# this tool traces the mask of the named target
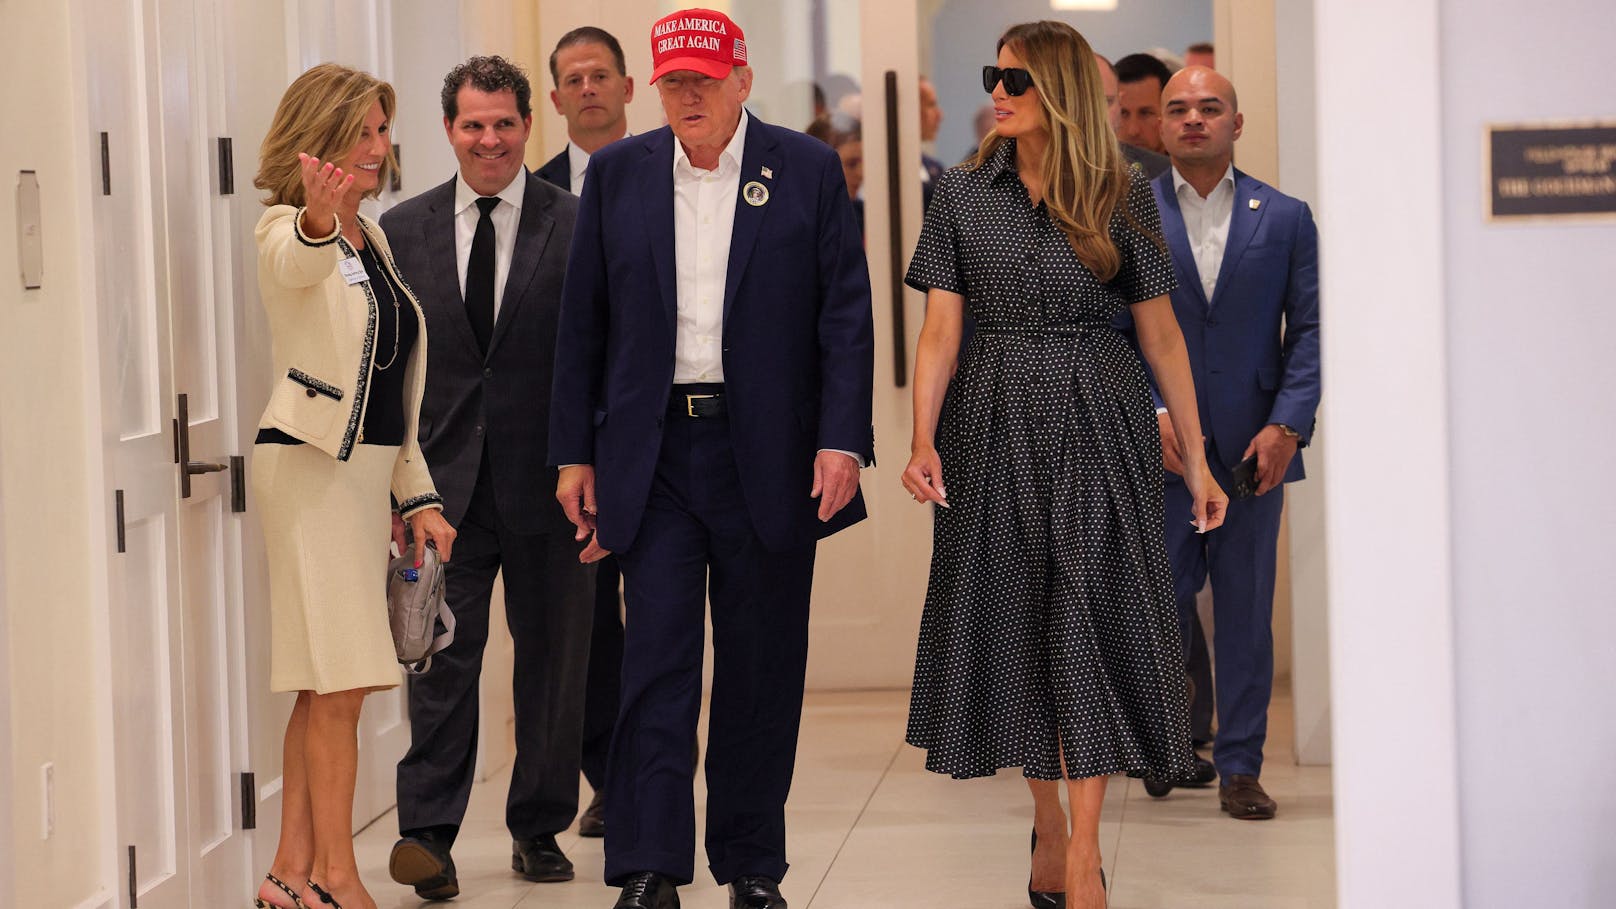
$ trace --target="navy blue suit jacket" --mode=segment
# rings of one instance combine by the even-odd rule
[[[739,187],[758,182],[768,189],[767,202],[753,206],[737,196],[723,308],[722,356],[731,435],[748,512],[765,547],[780,549],[806,544],[864,518],[861,494],[827,523],[817,520],[818,501],[809,497],[818,449],[856,451],[872,462],[873,329],[870,290],[862,243],[836,153],[819,141],[753,118],[749,120]],[[676,304],[672,131],[665,127],[613,143],[593,155],[582,198],[563,294],[550,420],[550,464],[591,464],[595,467],[600,544],[616,552],[633,547],[656,467],[674,371]]]
[[[1211,300],[1207,300],[1190,245],[1170,170],[1152,181],[1165,239],[1171,251],[1178,285],[1169,295],[1187,345],[1203,431],[1212,446],[1208,455],[1230,468],[1239,463],[1250,440],[1268,423],[1282,423],[1299,431],[1304,446],[1311,437],[1320,396],[1319,319],[1316,228],[1307,204],[1235,169],[1234,200],[1225,252]],[[1289,466],[1285,483],[1305,477],[1300,453]]]
[[[560,153],[549,160],[535,172],[538,177],[566,191],[572,192],[571,181],[569,147],[564,147]]]

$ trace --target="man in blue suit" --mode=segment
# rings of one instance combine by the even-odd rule
[[[1173,168],[1152,182],[1180,285],[1170,296],[1186,340],[1213,474],[1232,497],[1223,527],[1202,537],[1187,521],[1192,501],[1182,480],[1171,423],[1161,417],[1166,485],[1166,534],[1184,637],[1188,641],[1196,593],[1210,575],[1214,598],[1217,729],[1213,760],[1220,777],[1221,808],[1237,819],[1271,819],[1278,808],[1259,783],[1273,673],[1272,606],[1284,483],[1304,478],[1298,450],[1310,441],[1320,394],[1316,231],[1308,206],[1233,168],[1233,146],[1244,124],[1232,83],[1209,68],[1190,66],[1170,78],[1163,92],[1163,137]],[[1239,499],[1232,471],[1245,459],[1255,457],[1254,494]]]
[[[743,109],[752,81],[741,29],[720,12],[687,9],[659,20],[652,30],[653,75],[670,127],[615,142],[592,155],[563,294],[551,415],[550,462],[560,467],[557,494],[591,557],[616,552],[625,582],[625,639],[621,700],[607,771],[606,880],[622,889],[616,909],[674,909],[677,885],[692,881],[695,821],[690,757],[701,698],[704,619],[710,598],[715,660],[707,748],[706,851],[715,880],[730,885],[731,907],[785,909],[778,885],[786,870],[784,808],[795,757],[806,660],[809,595],[817,540],[865,517],[857,470],[872,459],[873,334],[870,293],[861,242],[837,156],[819,140],[758,121]]]

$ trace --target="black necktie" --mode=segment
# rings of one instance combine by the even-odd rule
[[[481,213],[475,230],[466,272],[465,303],[469,322],[482,352],[487,353],[494,322],[495,254],[495,228],[490,214],[500,201],[499,197],[480,197],[475,201]]]

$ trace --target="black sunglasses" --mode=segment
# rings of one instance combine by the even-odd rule
[[[1014,97],[1022,96],[1033,84],[1032,76],[1028,70],[1020,68],[1005,68],[989,65],[982,68],[983,89],[991,94],[996,86],[1002,81],[1007,95]]]

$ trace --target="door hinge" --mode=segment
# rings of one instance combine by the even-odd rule
[[[246,500],[246,481],[244,457],[238,455],[229,457],[231,477],[231,509],[233,513],[244,513],[247,507]]]
[[[115,492],[116,552],[125,554],[126,550],[125,496],[124,490],[118,488]]]
[[[241,830],[256,830],[256,806],[257,796],[254,772],[249,771],[240,773],[241,815]]]
[[[129,909],[138,909],[137,877],[136,864],[136,845],[128,845],[128,883]]]
[[[102,195],[110,196],[112,192],[111,187],[110,143],[108,132],[103,131],[99,134],[101,159]]]
[[[221,196],[234,195],[233,144],[232,137],[217,137],[218,168],[218,191]]]

